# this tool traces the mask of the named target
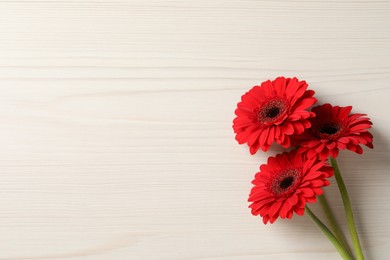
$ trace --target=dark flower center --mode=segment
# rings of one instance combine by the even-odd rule
[[[301,175],[301,171],[297,169],[288,169],[276,175],[272,181],[270,188],[272,193],[277,196],[286,196],[295,191],[297,186],[299,185],[299,180]]]
[[[336,139],[342,135],[342,130],[343,128],[341,124],[334,122],[329,121],[327,122],[320,122],[315,131],[316,133],[317,131],[317,136],[321,138],[333,140]]]
[[[294,177],[290,176],[289,176],[285,178],[280,182],[279,187],[284,190],[285,189],[286,189],[291,186],[294,181]]]
[[[338,132],[339,128],[337,125],[333,124],[325,124],[320,127],[319,132],[321,134],[326,134],[330,135],[334,134]]]
[[[287,105],[285,101],[283,100],[271,100],[260,108],[258,112],[258,121],[263,124],[272,124],[279,121],[279,120],[283,120],[283,115],[286,113],[287,109]]]
[[[267,115],[265,116],[269,118],[273,118],[275,117],[279,114],[280,110],[280,108],[278,107],[273,107],[269,109],[268,109],[265,114]]]

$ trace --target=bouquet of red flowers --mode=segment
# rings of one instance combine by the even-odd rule
[[[247,143],[250,153],[254,154],[260,149],[266,153],[272,144],[276,143],[290,150],[269,158],[267,164],[261,165],[252,182],[254,186],[249,195],[250,206],[253,215],[261,215],[264,224],[273,223],[279,218],[292,218],[293,214],[302,215],[306,213],[318,226],[333,244],[344,259],[364,259],[353,215],[349,196],[336,161],[339,151],[347,149],[360,154],[364,153],[361,144],[373,149],[373,135],[369,133],[372,123],[364,114],[351,114],[352,106],[342,107],[332,105],[328,103],[311,108],[318,100],[314,97],[315,91],[307,89],[307,83],[296,78],[279,77],[272,81],[265,81],[259,86],[255,86],[242,96],[235,111],[236,117],[233,122],[233,128],[239,144]],[[342,198],[354,250],[353,254],[331,211],[322,187],[330,185],[328,179],[334,175]],[[330,228],[325,225],[309,208],[306,204],[316,202],[317,198],[325,212]],[[331,165],[327,163],[328,157]]]

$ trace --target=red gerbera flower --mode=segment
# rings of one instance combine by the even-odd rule
[[[309,158],[318,156],[324,161],[329,155],[333,158],[337,157],[340,149],[342,150],[347,149],[360,154],[364,153],[360,144],[363,144],[370,148],[373,148],[373,136],[368,131],[372,124],[369,118],[365,117],[365,114],[350,114],[352,106],[343,107],[335,106],[328,104],[325,104],[311,109],[316,115],[316,117],[309,120],[312,122],[312,128],[307,130],[303,136],[304,141],[300,144],[299,152],[302,153],[306,152]]]
[[[325,161],[320,161],[315,158],[309,159],[293,150],[292,152],[279,154],[274,157],[269,157],[268,163],[260,166],[260,171],[255,175],[255,179],[251,182],[255,185],[251,190],[248,201],[253,203],[250,206],[253,215],[259,215],[263,217],[264,225],[269,221],[272,225],[278,217],[291,219],[294,212],[299,215],[303,215],[306,203],[311,203],[316,201],[316,196],[324,193],[321,187],[329,185],[327,178],[333,176],[333,168],[325,164]]]
[[[250,153],[254,155],[260,148],[264,151],[268,150],[273,142],[280,144],[286,148],[290,146],[290,136],[294,134],[302,134],[305,130],[311,126],[309,118],[315,116],[312,112],[306,110],[317,101],[313,96],[315,92],[307,89],[308,84],[304,81],[300,81],[296,78],[289,78],[279,77],[272,81],[269,80],[262,83],[261,86],[255,86],[241,97],[241,102],[239,102],[235,111],[236,117],[233,122],[233,128],[236,135],[236,139],[240,144],[247,143],[250,148]]]

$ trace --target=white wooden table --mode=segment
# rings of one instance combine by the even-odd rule
[[[340,153],[339,162],[351,194],[360,233],[367,259],[390,259],[390,178],[389,169],[390,115],[390,1],[349,0],[327,1],[207,0],[169,1],[117,0],[80,0],[64,1],[5,0],[0,3],[0,259],[100,259],[104,260],[151,259],[246,259],[339,259],[338,253],[307,217],[294,217],[292,221],[278,221],[272,225],[263,225],[260,219],[251,215],[246,201],[254,174],[269,155],[261,153],[250,157],[247,147],[237,145],[231,128],[234,109],[241,95],[252,86],[279,75],[294,76],[307,80],[321,102],[354,106],[354,112],[367,113],[374,122],[375,150],[365,149],[363,157],[347,152]],[[327,193],[339,218],[343,217],[342,206],[334,186],[329,186]]]

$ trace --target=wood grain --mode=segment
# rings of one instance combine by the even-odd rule
[[[390,88],[390,1],[287,1],[243,0],[183,1],[99,0],[59,1],[10,0],[0,2],[0,145],[0,231],[0,259],[170,259],[340,259],[334,249],[305,216],[264,226],[259,219],[250,215],[246,202],[253,175],[270,154],[249,155],[247,148],[236,143],[231,128],[234,109],[241,95],[255,84],[278,75],[297,76],[308,81],[320,101],[343,105],[353,105],[355,112],[368,113],[374,122],[375,150],[365,149],[363,157],[346,152],[341,154],[339,162],[350,190],[367,259],[387,259],[390,242],[389,166]],[[339,219],[343,219],[342,206],[334,186],[330,186],[327,190]]]

